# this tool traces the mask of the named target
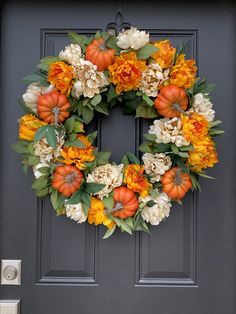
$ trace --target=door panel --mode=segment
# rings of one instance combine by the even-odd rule
[[[22,286],[0,286],[0,299],[21,299],[21,314],[69,314],[112,313],[139,314],[146,312],[165,314],[234,314],[236,309],[235,244],[235,194],[234,189],[235,159],[235,103],[235,60],[235,14],[233,5],[229,3],[211,5],[207,4],[167,3],[153,3],[149,0],[134,6],[131,2],[111,1],[102,4],[68,1],[64,3],[40,1],[36,3],[11,1],[2,2],[1,68],[1,89],[2,95],[0,123],[1,131],[1,166],[0,257],[6,259],[22,259]],[[220,163],[208,173],[218,178],[214,181],[201,180],[202,193],[187,196],[182,206],[177,205],[172,208],[170,217],[158,226],[151,228],[151,234],[136,233],[133,237],[119,232],[106,240],[102,240],[104,229],[85,224],[79,225],[64,217],[56,217],[48,199],[41,201],[36,199],[31,189],[32,173],[26,176],[22,173],[19,158],[9,146],[17,139],[17,120],[22,113],[16,101],[25,92],[25,87],[20,80],[33,70],[40,57],[58,53],[68,42],[67,33],[70,29],[83,34],[93,34],[99,29],[104,30],[110,22],[123,23],[120,15],[115,22],[115,17],[118,11],[122,12],[125,22],[148,31],[153,39],[169,38],[175,47],[185,41],[187,57],[196,57],[200,78],[207,76],[208,81],[216,84],[213,99],[217,117],[223,120],[226,134],[217,141]],[[123,116],[121,105],[113,109],[109,118],[96,118],[87,131],[98,129],[99,133],[97,145],[103,150],[111,149],[113,160],[118,161],[126,151],[138,153],[138,146],[143,140],[142,135],[147,132],[149,125],[147,121],[135,120],[133,116]]]

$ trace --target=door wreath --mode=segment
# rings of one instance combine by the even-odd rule
[[[35,71],[22,80],[30,84],[19,102],[26,113],[19,118],[19,140],[11,146],[22,158],[23,169],[26,173],[29,166],[32,170],[35,178],[32,185],[38,197],[50,196],[52,205],[58,215],[65,215],[78,223],[86,222],[97,225],[102,224],[107,228],[103,238],[111,236],[116,228],[131,234],[135,231],[149,232],[150,225],[157,225],[168,217],[173,202],[180,203],[188,191],[200,189],[199,176],[209,178],[204,169],[213,167],[218,161],[214,137],[224,132],[217,127],[222,121],[216,120],[210,96],[213,86],[206,81],[196,77],[197,69],[195,60],[187,60],[183,48],[174,48],[169,40],[151,41],[147,32],[132,28],[120,31],[117,36],[112,31],[98,32],[93,36],[89,37],[72,32],[68,34],[72,44],[67,46],[56,56],[48,56],[40,60]],[[109,160],[111,152],[98,150],[93,143],[98,133],[85,134],[84,127],[94,119],[94,114],[107,116],[114,105],[122,106],[125,114],[135,114],[135,118],[152,119],[148,133],[143,135],[145,140],[138,148],[143,155],[140,159],[130,152],[126,153],[118,164]]]

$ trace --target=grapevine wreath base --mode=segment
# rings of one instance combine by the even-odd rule
[[[207,82],[196,77],[197,70],[195,59],[187,60],[183,49],[174,48],[169,40],[151,41],[148,33],[132,27],[121,32],[116,36],[110,32],[98,32],[92,37],[83,36],[72,32],[68,34],[72,43],[64,48],[57,56],[49,56],[41,59],[34,73],[23,78],[24,82],[30,83],[20,102],[25,113],[19,120],[19,139],[12,147],[21,154],[24,172],[31,166],[35,178],[32,186],[38,197],[50,196],[52,205],[58,215],[65,215],[78,223],[103,224],[106,228],[104,238],[109,237],[117,228],[130,234],[137,230],[149,232],[150,225],[157,225],[168,217],[173,202],[180,203],[188,191],[199,189],[198,176],[207,177],[204,169],[214,166],[218,161],[214,137],[224,132],[217,128],[221,121],[216,120],[209,94],[213,88]],[[140,161],[133,153],[126,153],[119,164],[109,161],[110,152],[100,151],[93,145],[97,132],[85,135],[84,126],[92,121],[95,113],[108,116],[113,106],[122,106],[124,114],[135,114],[135,118],[151,119],[148,133],[144,135],[145,141],[139,148],[143,154]]]

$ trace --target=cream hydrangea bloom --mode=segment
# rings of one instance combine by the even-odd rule
[[[69,45],[65,47],[66,48],[59,53],[59,58],[63,61],[65,61],[70,64],[74,66],[75,66],[79,63],[80,63],[82,51],[81,52],[81,47],[77,44],[73,44],[73,43]]]
[[[99,196],[101,199],[109,194],[114,188],[119,186],[122,184],[123,180],[123,164],[117,165],[106,164],[106,165],[99,166],[94,169],[91,174],[88,174],[87,181],[88,182],[98,183],[101,184],[105,184],[105,187],[100,191],[96,193],[95,194]]]
[[[215,112],[212,108],[213,105],[209,99],[208,99],[206,94],[199,93],[194,96],[193,104],[192,102],[192,108],[187,112],[195,112],[205,117],[207,121],[211,122],[212,121],[214,120],[215,116]]]
[[[81,203],[77,203],[79,204],[66,204],[65,206],[66,212],[66,216],[71,219],[77,222],[78,223],[82,223],[86,221],[87,217],[84,212],[84,210]]]
[[[38,97],[42,95],[43,94],[50,92],[53,88],[52,84],[48,87],[43,87],[42,85],[41,87],[39,82],[35,82],[35,83],[30,84],[27,88],[26,92],[22,95],[22,98],[26,106],[31,109],[34,113],[37,113],[37,103]]]
[[[166,119],[166,118],[154,121],[153,125],[151,125],[149,130],[148,133],[150,134],[154,134],[156,137],[156,143],[174,143],[177,147],[186,146],[190,144],[184,137],[182,134],[181,127],[182,129],[181,119],[175,117],[171,119]]]
[[[135,50],[138,50],[149,42],[149,34],[144,31],[141,31],[134,27],[131,27],[131,28],[127,30],[123,30],[117,37],[118,41],[117,42],[117,46],[123,49],[127,49],[131,48]]]
[[[149,194],[147,197],[143,198],[139,198],[140,202],[144,203],[145,205],[142,210],[141,213],[142,218],[147,222],[148,222],[152,225],[158,225],[164,218],[169,217],[170,209],[172,205],[170,200],[166,193],[162,193],[158,194],[155,198],[152,198]],[[154,201],[156,204],[150,207],[146,205],[148,201]]]
[[[46,138],[43,138],[39,141],[35,143],[34,144],[34,154],[40,158],[40,162],[43,163],[48,163],[55,158],[59,157],[61,152],[62,147],[65,141],[64,138],[64,134],[61,135],[57,134],[57,148],[55,149],[48,144]]]
[[[43,174],[43,173],[38,170],[41,168],[48,167],[49,169],[49,164],[45,162],[41,162],[43,163],[40,163],[32,167],[33,172],[36,179],[40,178]]]
[[[105,75],[101,72],[97,71],[97,67],[89,61],[81,59],[80,58],[80,62],[75,67],[77,78],[77,79],[72,89],[72,93],[74,97],[78,98],[82,95],[89,98],[93,98],[95,94],[99,94],[101,89],[102,88],[109,84],[109,82]]]
[[[142,77],[140,82],[139,89],[144,93],[150,97],[155,97],[157,96],[159,87],[169,78],[169,69],[163,70],[159,64],[154,62],[153,62],[148,65],[146,70],[142,73]]]
[[[171,158],[163,153],[159,153],[153,154],[149,153],[145,153],[142,158],[143,159],[145,172],[150,176],[150,179],[151,183],[159,182],[166,171],[170,169],[171,165],[172,165]]]

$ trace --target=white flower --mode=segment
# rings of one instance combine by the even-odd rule
[[[123,178],[123,166],[125,165],[121,164],[116,166],[114,166],[110,164],[106,164],[95,168],[90,175],[88,173],[87,182],[92,182],[101,184],[105,184],[105,187],[100,191],[96,193],[101,199],[109,194],[114,188],[119,186],[122,184]]]
[[[45,162],[41,163],[40,163],[32,167],[33,172],[36,179],[37,179],[43,175],[43,173],[38,170],[41,168],[48,167],[49,169],[49,164]]]
[[[164,218],[169,217],[170,210],[171,206],[172,206],[169,198],[165,192],[158,194],[159,195],[154,198],[152,198],[149,194],[147,197],[143,198],[139,198],[142,203],[147,204],[148,201],[154,201],[155,203],[154,205],[149,207],[146,204],[142,210],[141,215],[143,219],[144,220],[152,225],[158,225]]]
[[[70,64],[74,66],[75,66],[80,62],[81,54],[82,54],[81,47],[77,44],[69,44],[71,45],[64,47],[66,48],[59,53],[59,58],[64,61],[65,61]]]
[[[68,217],[77,222],[78,223],[82,223],[86,221],[87,217],[85,214],[81,203],[77,203],[79,204],[69,204],[65,205],[66,213],[67,217]]]
[[[146,173],[151,177],[150,180],[152,183],[159,182],[166,171],[170,169],[171,165],[172,165],[171,158],[163,153],[159,153],[153,154],[149,153],[145,153],[142,158],[144,162],[144,168]]]
[[[82,95],[89,98],[93,98],[95,94],[99,94],[100,93],[100,89],[107,85],[109,85],[109,82],[105,75],[101,72],[97,71],[97,67],[89,61],[81,59],[80,58],[80,63],[76,65],[75,69],[77,75],[77,79],[72,89],[72,93],[74,97],[78,98]]]
[[[56,149],[55,149],[48,144],[46,138],[41,139],[39,142],[34,143],[34,154],[39,157],[40,157],[40,162],[43,163],[49,163],[51,160],[60,156],[60,153],[63,145],[65,141],[64,138],[64,134],[61,134],[60,137],[58,133],[57,136],[57,145]]]
[[[22,98],[26,106],[31,109],[34,113],[37,113],[37,103],[38,97],[42,95],[51,91],[52,87],[51,85],[48,87],[44,87],[39,85],[40,83],[38,82],[37,82],[30,84],[27,88],[26,92],[22,96]]]
[[[127,49],[131,48],[135,50],[138,50],[149,42],[149,34],[144,31],[140,31],[136,28],[135,27],[131,27],[131,28],[127,30],[123,30],[117,37],[118,40],[117,45],[117,46],[123,49]]]
[[[148,66],[146,70],[142,73],[142,77],[140,82],[139,89],[144,93],[150,97],[156,97],[158,93],[159,88],[163,83],[164,81],[168,80],[169,70],[169,69],[163,71],[163,70],[159,64],[153,62],[148,65]]]
[[[214,120],[215,116],[215,112],[212,108],[213,105],[207,97],[207,95],[205,94],[199,93],[195,95],[194,98],[193,102],[192,107],[188,112],[195,112],[203,116],[210,122]]]
[[[171,119],[166,119],[166,118],[158,120],[155,120],[153,125],[151,125],[149,131],[147,133],[156,135],[156,143],[173,143],[178,147],[184,146],[188,146],[190,143],[186,140],[182,134],[181,127],[182,129],[181,119],[175,117]]]

